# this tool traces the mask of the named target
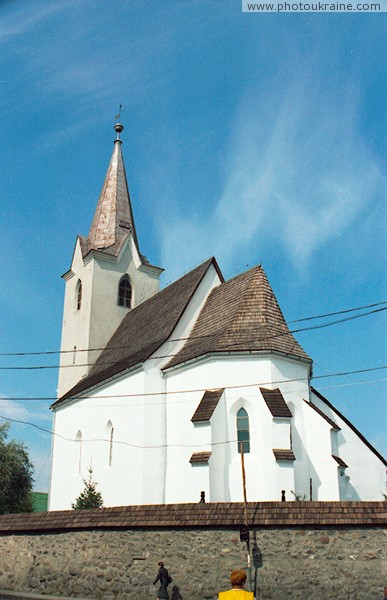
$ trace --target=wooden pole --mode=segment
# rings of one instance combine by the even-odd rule
[[[245,468],[244,461],[243,442],[240,442],[241,465],[242,471],[243,499],[244,497],[244,523],[248,531],[248,523],[247,504],[246,481]],[[247,567],[249,579],[250,589],[251,592],[252,587],[251,570],[250,549],[250,545],[249,541],[246,542],[247,550]]]

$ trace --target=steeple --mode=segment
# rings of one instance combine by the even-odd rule
[[[124,128],[122,124],[117,123],[114,128],[117,134],[111,159],[88,236],[81,238],[82,253],[84,257],[91,250],[101,251],[117,257],[125,239],[131,234],[141,261],[145,262],[140,254],[138,240],[136,232],[122,153],[122,142],[120,135]]]
[[[120,135],[124,127],[118,122],[114,128],[117,134],[111,159],[89,232],[87,237],[78,236],[70,269],[63,275],[66,285],[62,333],[62,349],[58,391],[60,397],[81,379],[87,375],[98,356],[129,311],[157,293],[159,286],[159,277],[163,269],[149,264],[145,257],[140,254],[122,154]]]

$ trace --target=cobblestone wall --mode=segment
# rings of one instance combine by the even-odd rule
[[[156,598],[157,586],[152,585],[159,559],[164,561],[173,578],[169,591],[172,600],[216,600],[218,590],[228,588],[228,574],[234,568],[247,567],[246,544],[239,541],[239,531],[229,529],[203,530],[196,529],[148,530],[135,530],[85,531],[58,533],[7,535],[0,536],[0,588],[10,590],[96,599],[145,600]],[[278,600],[284,598],[295,600],[383,600],[383,587],[387,582],[386,548],[387,544],[387,532],[381,528],[319,529],[270,528],[253,530],[252,543],[255,538],[262,555],[262,567],[256,572],[257,598]],[[251,573],[254,581],[254,567]]]

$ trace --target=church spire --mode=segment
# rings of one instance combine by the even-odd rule
[[[123,241],[131,234],[139,255],[139,246],[134,221],[121,147],[122,143],[120,135],[124,128],[122,124],[118,123],[114,126],[117,136],[114,142],[114,149],[91,226],[89,233],[83,245],[83,254],[93,250],[105,251],[116,256],[119,254]]]

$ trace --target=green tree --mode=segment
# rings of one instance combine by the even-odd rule
[[[34,467],[29,458],[27,450],[24,444],[15,440],[7,441],[10,425],[8,422],[0,423],[0,514],[16,513],[21,512],[31,512],[33,508],[32,505],[31,492],[32,488]]]
[[[92,478],[93,471],[91,465],[88,469],[89,474],[89,478],[87,480],[83,479],[85,485],[84,489],[76,500],[72,505],[72,509],[84,509],[101,508],[103,505],[103,499],[101,494],[96,488],[97,483],[93,481],[93,476]]]

